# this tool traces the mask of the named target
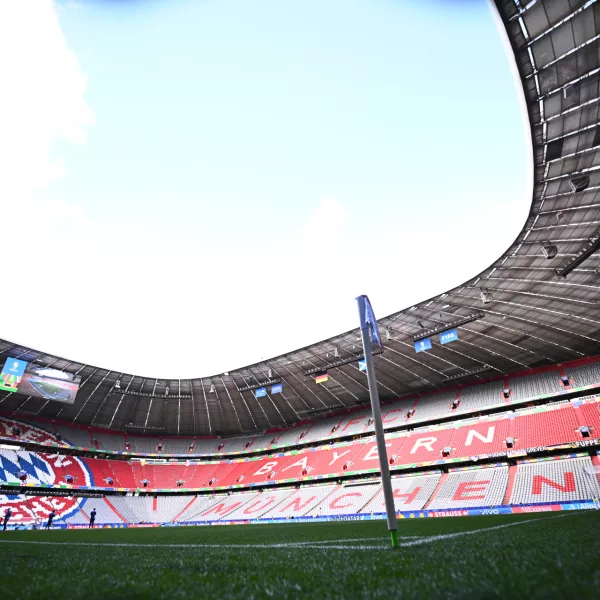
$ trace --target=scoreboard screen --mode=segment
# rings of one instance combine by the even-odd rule
[[[80,376],[39,365],[8,357],[0,375],[0,389],[27,395],[70,404],[74,403],[81,380]]]

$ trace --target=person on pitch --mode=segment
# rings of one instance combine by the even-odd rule
[[[49,513],[48,520],[46,525],[46,529],[49,530],[51,526],[56,513],[55,509],[51,509],[53,510]]]
[[[8,522],[12,514],[12,509],[9,507],[8,507],[5,512],[4,516],[3,527],[3,531],[5,531],[7,527]]]
[[[96,510],[94,507],[92,511],[91,510],[90,517],[89,528],[93,528],[94,526],[96,515]]]

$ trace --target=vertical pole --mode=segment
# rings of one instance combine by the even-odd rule
[[[361,324],[361,335],[366,366],[368,383],[379,458],[381,477],[386,509],[386,513],[388,529],[390,533],[393,548],[398,547],[397,534],[397,522],[389,467],[385,442],[377,384],[374,367],[372,351],[372,344],[369,332],[369,324]],[[359,298],[359,312],[360,310],[360,300]]]

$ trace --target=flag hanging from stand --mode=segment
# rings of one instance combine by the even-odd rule
[[[327,372],[323,372],[315,375],[315,383],[319,383],[318,384],[327,382],[329,378]]]

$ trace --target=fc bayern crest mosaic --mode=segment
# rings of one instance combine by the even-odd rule
[[[25,496],[24,492],[29,488],[28,484],[46,484],[57,485],[69,483],[75,486],[88,486],[93,485],[92,477],[86,465],[77,457],[24,450],[15,451],[4,448],[0,450],[0,483],[20,483],[23,487],[19,488],[15,487],[15,495],[0,495],[0,517],[4,516],[5,511],[9,506],[12,511],[10,522],[14,524],[45,520],[52,509],[56,510],[57,518],[66,518],[79,510],[78,499],[65,496]],[[0,417],[0,437],[11,437],[14,425],[20,428],[19,440],[40,443],[59,443],[55,435],[35,425]]]

